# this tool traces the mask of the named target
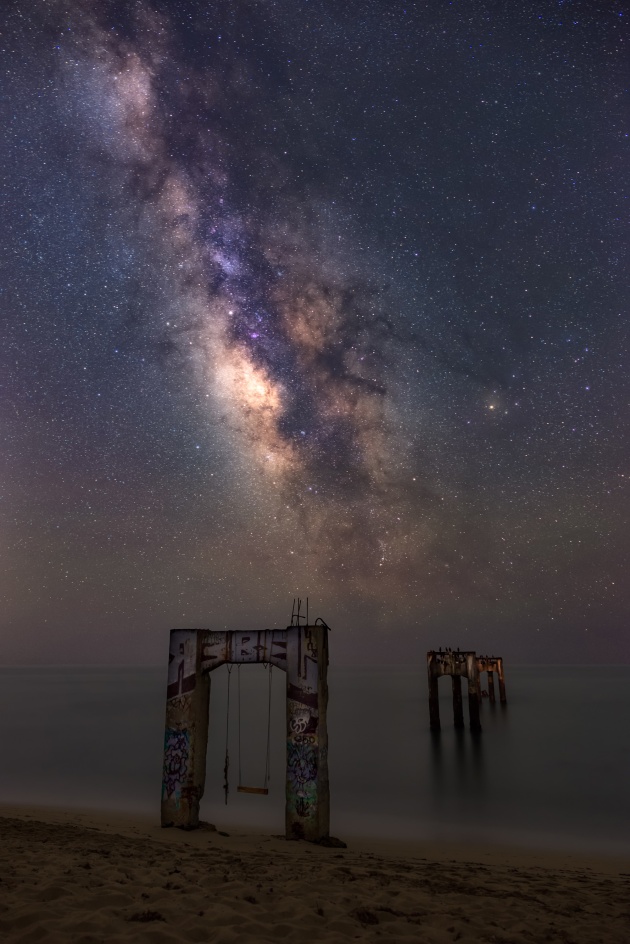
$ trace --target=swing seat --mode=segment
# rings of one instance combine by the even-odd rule
[[[266,760],[264,778],[264,787],[247,786],[240,783],[241,777],[241,709],[240,686],[240,673],[241,665],[238,664],[238,776],[239,782],[236,789],[237,793],[266,796],[270,793],[267,786],[270,776],[270,734],[271,712],[271,678],[272,668],[271,663],[267,665],[269,678],[268,691]],[[226,729],[225,778],[225,802],[227,802],[229,788],[228,783],[229,754],[228,750],[229,738],[230,681],[232,665],[228,665],[227,706]]]

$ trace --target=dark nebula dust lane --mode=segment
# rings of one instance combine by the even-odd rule
[[[9,659],[158,659],[163,631],[172,625],[240,626],[243,620],[280,623],[293,595],[309,596],[346,631],[339,646],[348,658],[359,631],[377,658],[469,639],[529,661],[557,658],[571,645],[579,660],[620,658],[627,558],[627,254],[627,19],[620,6],[546,2],[509,11],[479,0],[467,4],[248,0],[212,4],[171,0],[9,1],[0,14],[7,70],[2,108],[3,225],[0,360],[0,431],[3,440],[0,566]]]

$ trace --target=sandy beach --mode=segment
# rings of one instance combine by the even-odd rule
[[[457,941],[502,944],[541,942],[626,944],[630,938],[630,861],[492,847],[352,841],[344,848],[326,848],[238,830],[217,830],[209,824],[197,832],[163,829],[147,818],[101,813],[4,806],[0,808],[0,940],[8,942],[58,941],[85,944],[116,941],[179,942],[219,942],[223,944],[281,941],[302,942],[388,941],[440,944]]]

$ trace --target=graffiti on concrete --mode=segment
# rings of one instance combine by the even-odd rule
[[[312,718],[310,710],[306,706],[295,707],[291,713],[289,724],[292,734],[302,735],[308,732],[314,725],[315,719]]]
[[[318,761],[315,736],[309,735],[298,735],[287,741],[287,770],[289,782],[294,796],[295,810],[299,817],[307,817],[316,801]]]
[[[201,671],[210,671],[225,663],[271,663],[275,666],[286,669],[287,653],[286,630],[262,630],[253,632],[237,631],[218,632],[209,630],[201,630]]]
[[[315,748],[315,737],[299,735],[288,741],[287,762],[291,781],[297,790],[317,777],[317,754]]]
[[[196,685],[196,637],[189,631],[176,631],[172,633],[171,646],[169,653],[169,659],[167,693],[167,700],[193,691]]]
[[[328,662],[328,629],[325,625],[293,626],[284,629],[220,631],[209,629],[175,629],[170,638],[162,808],[162,825],[195,828],[199,822],[199,805],[205,784],[204,741],[207,736],[210,688],[208,674],[224,664],[269,663],[287,672],[286,698],[287,702],[286,835],[290,838],[320,839],[328,835],[329,813],[326,712],[328,693],[326,678]]]
[[[167,799],[173,797],[178,800],[188,778],[188,772],[190,749],[189,730],[166,729],[165,737],[163,783],[163,793]]]
[[[192,695],[191,693],[174,697],[169,700],[169,706],[172,711],[186,712],[190,711],[192,703]]]

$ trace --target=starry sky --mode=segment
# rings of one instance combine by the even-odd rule
[[[160,663],[170,627],[257,628],[287,624],[294,596],[310,597],[310,613],[332,625],[332,657],[346,663],[406,662],[441,644],[499,653],[516,662],[629,662],[628,228],[630,148],[628,8],[621,0],[416,0],[93,0],[4,0],[0,14],[2,77],[0,155],[0,623],[4,663]]]

